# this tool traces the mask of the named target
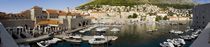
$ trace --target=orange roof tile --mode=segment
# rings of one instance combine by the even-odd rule
[[[58,12],[59,16],[63,16],[67,15],[67,13],[63,11],[60,11]]]
[[[41,21],[37,23],[41,25],[50,24],[57,25],[62,24],[57,20],[41,20]]]
[[[89,16],[86,18],[93,19],[97,19],[97,18],[93,16]]]
[[[59,11],[52,9],[46,9],[46,12],[50,14],[59,14],[57,12]]]

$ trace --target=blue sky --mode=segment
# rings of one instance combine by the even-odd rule
[[[209,3],[210,1],[210,0],[194,0],[200,3]]]
[[[68,7],[72,8],[72,9],[80,5],[81,4],[83,4],[89,1],[90,0],[0,0],[0,12],[15,13],[17,13],[23,11],[27,9],[29,9],[36,5],[37,6],[43,7],[44,9],[48,8],[52,9],[56,9],[63,10]]]
[[[89,1],[91,0],[0,0],[0,12],[15,13],[23,11],[27,9],[29,9],[34,6],[36,5],[44,8],[44,9],[48,8],[53,9],[57,9],[62,10],[66,8],[67,7],[69,7],[73,9],[74,7],[75,9],[75,7],[88,2]],[[209,0],[195,0],[201,3],[203,3],[210,2]]]

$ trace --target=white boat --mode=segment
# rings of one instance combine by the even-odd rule
[[[105,31],[110,28],[106,27],[99,27],[95,29],[97,30],[95,31]]]
[[[93,38],[87,41],[91,44],[102,44],[108,42],[107,38],[106,40],[105,37],[103,35],[101,36],[93,36]]]
[[[73,36],[68,36],[70,37],[65,39],[65,40],[71,42],[78,43],[82,42],[82,39],[81,35],[77,35]]]
[[[184,39],[181,39],[181,38],[176,38],[176,39],[167,39],[167,42],[160,43],[160,44],[162,47],[171,47],[171,46],[173,47],[176,46],[179,47],[186,44],[185,42]],[[169,45],[170,42],[172,45]],[[173,46],[172,45],[173,45]]]
[[[182,39],[189,40],[193,39],[190,35],[186,35],[184,36],[180,36]]]
[[[159,46],[166,47],[176,47],[170,42],[164,42],[159,44],[161,45]]]
[[[53,40],[48,40],[49,43],[53,44],[59,42],[57,41],[61,41],[63,40],[56,38],[51,39]]]
[[[195,38],[198,37],[198,34],[193,34],[192,33],[191,38]]]
[[[171,30],[170,33],[179,34],[183,34],[184,32],[183,31],[179,31]]]
[[[116,28],[114,28],[109,31],[117,32],[121,30],[117,28]]]
[[[47,41],[39,41],[41,42],[37,42],[37,45],[41,47],[46,47],[50,45]]]
[[[78,31],[81,33],[84,33],[88,30],[80,30],[82,31]]]
[[[187,43],[183,40],[185,39],[178,38],[178,40],[177,41],[184,45]]]
[[[56,38],[54,38],[50,40],[37,42],[37,46],[38,45],[41,47],[46,47],[50,45],[50,44],[54,44],[58,42],[58,41],[62,41],[63,40]]]
[[[194,32],[191,34],[198,34],[203,30],[199,29]]]

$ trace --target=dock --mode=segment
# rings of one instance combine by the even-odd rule
[[[15,41],[18,43],[27,43],[39,41],[47,39],[53,37],[62,39],[67,41],[69,40],[64,38],[68,38],[70,37],[66,34],[70,33],[78,31],[86,28],[90,27],[92,26],[87,26],[85,27],[78,28],[76,29],[71,31],[65,32],[65,34],[57,35],[51,36],[47,35],[43,35],[38,37],[34,37],[28,36],[29,38],[16,39]],[[83,41],[87,41],[93,39],[93,36],[82,36],[81,38]],[[106,40],[115,40],[119,37],[116,36],[104,36]],[[94,26],[94,28],[95,28],[95,27]]]
[[[48,35],[42,35],[42,36],[31,38],[19,39],[14,40],[18,43],[22,43],[33,42],[42,40],[50,38],[50,36]]]
[[[69,31],[65,33],[70,33],[78,31],[84,29],[88,27],[91,27],[89,26],[85,27],[82,27]]]
[[[115,36],[104,36],[106,40],[113,40],[113,41],[117,39],[119,37]],[[93,36],[83,36],[82,39],[83,41],[87,41],[93,39]]]
[[[119,38],[116,36],[104,36],[106,40],[114,41],[115,40]],[[93,39],[94,36],[83,36],[80,38],[84,41],[87,41]],[[63,39],[68,37],[70,36],[64,35],[57,35],[53,37],[57,38],[61,38],[61,39],[65,40],[67,39]]]

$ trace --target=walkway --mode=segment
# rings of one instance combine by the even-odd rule
[[[30,42],[34,42],[46,39],[50,38],[50,36],[48,35],[44,35],[37,37],[33,38],[29,38],[21,39],[16,39],[16,42],[19,43],[25,43]]]
[[[204,28],[201,34],[200,33],[197,39],[193,42],[193,45],[192,43],[190,47],[210,47],[210,43],[207,43],[210,41],[209,36],[210,38],[210,23],[208,23],[208,24],[205,28],[205,30]]]
[[[83,36],[81,37],[83,41],[87,41],[93,39],[95,37],[93,36]],[[104,36],[106,40],[115,40],[119,38],[116,36]],[[63,38],[61,39],[65,38],[68,38],[70,36],[64,35],[56,35],[53,37],[59,38]]]
[[[12,37],[6,30],[0,22],[0,32],[1,42],[0,42],[2,46],[3,47],[18,47],[17,43],[15,41]]]
[[[91,27],[89,26],[85,27],[81,27],[67,32],[65,33],[70,33],[78,31],[88,27]]]

